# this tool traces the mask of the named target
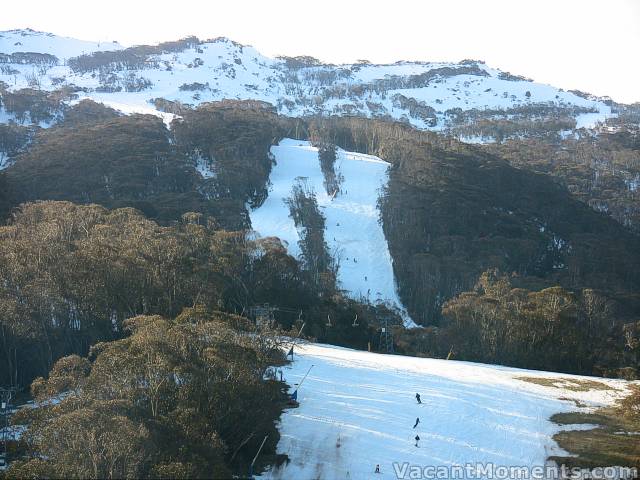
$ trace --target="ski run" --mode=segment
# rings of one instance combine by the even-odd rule
[[[411,477],[409,466],[436,467],[450,472],[449,479],[456,475],[455,467],[472,467],[481,469],[465,478],[491,478],[491,473],[483,475],[482,468],[492,468],[494,473],[506,467],[544,468],[550,455],[566,455],[551,438],[562,428],[549,420],[552,415],[559,412],[584,411],[611,404],[625,393],[624,381],[527,370],[464,362],[378,354],[319,344],[305,344],[294,348],[294,361],[281,368],[291,394],[308,371],[308,376],[298,390],[299,407],[286,410],[281,419],[278,452],[289,456],[289,463],[273,467],[262,475],[262,479],[369,479],[382,480]],[[610,388],[584,391],[572,388],[584,381],[595,381]],[[530,378],[556,379],[555,387],[531,383]],[[592,425],[569,425],[566,429],[590,429]],[[416,392],[423,403],[416,402]],[[420,439],[416,448],[416,434]],[[381,473],[374,473],[377,465]],[[421,421],[413,428],[417,418]]]
[[[292,189],[297,182],[303,182],[307,189],[314,194],[321,212],[325,218],[325,238],[329,252],[339,264],[338,271],[338,285],[352,297],[358,299],[363,298],[373,303],[383,302],[397,309],[404,318],[406,326],[416,326],[406,313],[397,295],[391,257],[381,223],[378,199],[387,181],[388,163],[376,157],[338,149],[335,170],[342,179],[339,194],[330,194],[326,192],[317,149],[304,141],[285,139],[270,150],[276,160],[270,176],[270,185],[268,197],[260,207],[250,212],[252,227],[262,237],[278,237],[285,242],[290,254],[298,258],[301,253],[299,245],[301,234],[290,214],[286,201],[292,194]]]

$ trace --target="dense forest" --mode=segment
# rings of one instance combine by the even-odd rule
[[[40,129],[27,151],[15,151],[14,165],[6,171],[13,205],[34,200],[66,200],[78,203],[97,203],[112,209],[127,206],[139,209],[148,217],[165,223],[177,219],[185,212],[194,211],[216,219],[221,225],[233,230],[249,228],[245,204],[256,205],[263,199],[271,165],[268,148],[281,137],[295,133],[294,122],[277,116],[256,102],[220,102],[213,106],[205,105],[196,110],[186,110],[170,132],[158,117],[141,115],[121,116],[116,111],[85,99],[65,113],[64,121],[49,129]],[[215,178],[203,179],[194,168],[199,159],[215,165]],[[0,211],[6,219],[8,210]]]
[[[636,129],[623,129],[616,132],[602,132],[597,135],[585,133],[576,138],[572,137],[556,141],[542,141],[535,139],[513,139],[505,142],[484,146],[486,150],[496,153],[516,167],[550,175],[563,184],[573,196],[596,210],[609,215],[636,233],[640,233],[640,132]]]
[[[328,118],[292,119],[276,115],[271,107],[261,102],[226,101],[202,105],[196,109],[182,106],[169,131],[159,118],[140,115],[124,116],[93,102],[83,101],[67,111],[63,123],[37,132],[31,144],[0,177],[6,186],[0,201],[5,217],[20,203],[44,199],[99,204],[107,208],[134,207],[149,219],[160,223],[152,228],[186,229],[196,226],[214,234],[242,238],[242,253],[230,252],[230,257],[253,258],[247,249],[248,210],[264,200],[272,161],[268,148],[286,136],[307,138],[321,147],[321,162],[328,192],[338,190],[340,180],[333,169],[335,146],[377,155],[392,163],[389,185],[380,200],[383,227],[390,246],[400,296],[414,320],[443,334],[451,325],[446,304],[475,289],[483,274],[495,268],[517,288],[537,293],[557,286],[577,296],[590,289],[607,300],[611,325],[606,334],[612,355],[595,354],[588,363],[574,350],[575,362],[549,360],[546,368],[615,375],[616,369],[637,367],[622,334],[638,321],[638,286],[640,279],[640,240],[632,229],[585,204],[584,198],[536,169],[533,160],[524,168],[512,142],[493,147],[476,147],[396,122],[355,118]],[[243,280],[226,286],[225,311],[241,313],[256,303],[269,303],[292,309],[313,310],[312,304],[336,297],[335,269],[322,240],[322,214],[314,214],[313,198],[302,184],[291,200],[291,215],[306,230],[305,258],[291,260],[276,240],[263,239],[260,249],[270,252],[271,264],[260,271],[263,279],[255,280],[257,259],[249,269],[246,260],[235,259],[239,266],[231,277]],[[427,348],[431,341],[406,340],[410,352],[440,354],[452,346],[460,357],[498,361],[521,366],[533,366],[533,360],[524,354],[485,357],[461,339],[439,341],[441,349]],[[120,320],[134,314],[176,315],[183,307],[192,305],[199,292],[191,292],[188,300],[142,301],[145,307],[114,307]],[[604,135],[601,143],[624,146],[624,153],[610,155],[631,165],[637,150],[633,139],[615,142]],[[289,285],[257,288],[252,282],[268,285],[271,273],[291,269]],[[216,175],[204,179],[194,168],[197,161],[204,161]],[[20,210],[8,227],[17,225],[25,212]],[[355,343],[365,346],[369,340],[365,335]],[[313,331],[315,337],[325,338],[326,332]],[[350,345],[353,335],[338,340]],[[375,311],[375,306],[363,305],[357,308]],[[188,282],[181,282],[181,289],[188,290]],[[87,348],[99,335],[83,344]],[[424,336],[405,332],[401,336]],[[292,321],[282,319],[288,329]],[[511,147],[510,156],[501,151]],[[54,356],[42,365],[51,365]]]
[[[274,425],[284,403],[283,383],[268,378],[269,370],[285,360],[276,338],[254,328],[246,319],[223,314],[208,315],[200,309],[187,309],[172,321],[158,316],[138,316],[128,319],[123,326],[128,335],[121,340],[93,345],[87,359],[74,355],[58,359],[46,379],[37,378],[31,387],[39,408],[21,410],[13,420],[30,424],[25,441],[32,458],[13,463],[8,478],[230,478],[235,471],[246,475],[246,466],[266,434],[269,440],[263,461],[278,462],[274,453],[279,437]]]
[[[306,336],[328,342],[362,348],[375,337],[375,323],[382,307],[360,304],[341,295],[329,275],[320,285],[314,271],[301,268],[276,238],[254,239],[244,233],[216,229],[198,213],[188,213],[170,226],[161,226],[131,208],[108,210],[100,206],[48,201],[26,204],[15,211],[9,226],[0,227],[0,321],[2,362],[8,367],[0,371],[2,385],[29,386],[41,406],[13,420],[31,422],[21,452],[32,460],[16,464],[10,475],[74,478],[133,477],[174,478],[227,477],[229,472],[246,474],[250,457],[266,433],[270,435],[263,460],[272,462],[278,436],[273,426],[285,404],[284,384],[269,379],[267,368],[283,362],[280,335],[299,331],[304,321]],[[272,323],[257,326],[247,318],[251,306],[275,301],[290,311],[276,315]],[[93,439],[105,450],[87,452],[84,447]],[[69,443],[51,445],[49,439],[63,435]],[[114,436],[116,430],[127,432],[126,441]],[[327,311],[332,315],[332,328],[325,327]],[[360,323],[351,325],[356,314]]]
[[[295,119],[279,116],[263,102],[224,101],[193,108],[181,105],[170,129],[157,116],[123,115],[101,105],[84,100],[65,110],[63,119],[49,128],[10,126],[0,131],[3,145],[11,145],[11,165],[0,172],[0,357],[8,368],[0,370],[0,384],[30,389],[40,408],[20,413],[30,425],[21,448],[25,458],[10,470],[12,476],[191,478],[244,473],[261,439],[269,434],[264,457],[274,463],[277,434],[274,424],[285,405],[284,384],[272,379],[270,367],[283,363],[280,335],[297,333],[303,324],[305,337],[344,346],[376,349],[381,321],[392,318],[397,350],[406,354],[445,357],[575,373],[638,378],[640,366],[640,246],[635,217],[636,190],[619,188],[615,168],[635,173],[639,143],[632,133],[578,140],[551,147],[541,140],[514,141],[481,148],[392,121],[344,117]],[[336,282],[336,264],[324,242],[324,216],[302,179],[288,201],[290,215],[302,232],[299,258],[292,258],[278,238],[258,238],[251,229],[248,211],[265,200],[273,159],[268,149],[284,137],[307,139],[319,147],[327,194],[339,191],[341,178],[334,168],[336,147],[377,155],[391,163],[389,182],[380,199],[381,221],[389,245],[400,297],[411,315],[423,328],[403,330],[400,317],[385,306],[348,298]],[[608,157],[615,179],[587,183],[597,151]],[[277,307],[269,324],[257,326],[252,311],[265,304]],[[566,152],[580,152],[579,168],[563,168]],[[605,198],[610,208],[605,212],[593,207],[594,198]],[[214,174],[204,177],[196,169],[203,161]],[[106,448],[77,450],[98,440]],[[114,439],[115,430],[126,432],[127,442]]]
[[[310,336],[340,344],[364,347],[368,340],[368,319],[374,323],[377,307],[359,304],[342,296],[335,287],[335,277],[327,277],[320,287],[315,270],[302,268],[277,239],[253,239],[242,232],[230,232],[214,228],[198,213],[188,213],[170,226],[160,226],[132,208],[111,210],[95,205],[83,206],[65,202],[39,202],[25,205],[17,210],[10,225],[0,228],[0,248],[2,355],[9,368],[1,372],[3,383],[26,385],[35,377],[45,375],[58,358],[71,354],[85,354],[97,342],[122,338],[126,319],[138,315],[160,315],[171,319],[188,307],[198,306],[208,310],[243,314],[252,306],[275,301],[295,313],[276,318],[282,329],[294,328],[302,309],[307,325],[305,330]],[[335,326],[329,331],[324,326],[327,311],[331,311]],[[351,321],[357,313],[362,320],[358,327],[351,327]]]
[[[454,354],[455,358],[496,364],[526,366],[533,369],[570,372],[580,372],[603,376],[613,376],[632,380],[637,378],[640,361],[640,323],[633,314],[640,306],[636,297],[631,305],[623,305],[604,292],[591,289],[569,290],[560,286],[553,286],[536,290],[519,287],[520,279],[516,276],[508,276],[496,270],[490,270],[481,274],[473,288],[445,302],[442,309],[442,319],[439,327],[431,327],[418,332],[405,332],[397,342],[403,351],[438,357]],[[625,313],[624,308],[633,309]]]
[[[393,164],[387,190],[381,200],[383,226],[393,258],[400,295],[413,317],[423,324],[435,326],[431,334],[407,332],[407,352],[416,350],[435,355],[445,355],[452,350],[461,358],[564,371],[629,376],[637,375],[638,359],[637,344],[627,338],[636,331],[640,306],[639,289],[640,239],[634,232],[607,216],[588,207],[563,186],[546,175],[511,166],[499,156],[428,132],[419,132],[401,125],[353,118],[319,119],[311,122],[309,135],[317,141],[330,141],[350,149],[376,154]],[[508,273],[514,288],[541,295],[554,288],[579,299],[584,291],[594,291],[608,306],[601,329],[583,328],[581,316],[570,302],[557,312],[555,319],[565,318],[572,328],[558,327],[556,338],[550,331],[537,332],[549,343],[537,346],[537,357],[529,356],[512,337],[514,351],[498,350],[492,354],[481,345],[481,337],[460,326],[462,311],[451,308],[465,291],[473,292],[482,277],[492,268]],[[483,313],[481,303],[474,303],[464,310],[465,321],[473,325]],[[585,351],[567,347],[564,360],[557,359],[557,346],[574,341],[587,346]],[[510,314],[509,318],[524,330],[536,324],[530,317]],[[576,332],[592,339],[586,342],[573,338]],[[498,330],[507,331],[506,325],[497,325]],[[599,348],[591,348],[591,341],[598,342]],[[509,298],[497,298],[508,303]]]

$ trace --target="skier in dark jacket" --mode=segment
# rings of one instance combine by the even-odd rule
[[[415,446],[418,447],[419,447],[418,441],[419,443],[420,439],[419,435],[416,435],[415,438]]]
[[[419,392],[418,394],[417,392],[415,397],[418,403],[420,404],[422,403],[421,400]]]
[[[375,473],[380,473],[380,468],[379,464],[377,464],[375,469]]]
[[[415,425],[414,423],[413,429],[415,429],[420,422],[419,416],[417,419],[416,417]]]

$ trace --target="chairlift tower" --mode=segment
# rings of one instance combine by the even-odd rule
[[[379,348],[380,352],[389,353],[394,353],[393,334],[389,327],[389,320],[388,316],[385,316],[380,330]]]
[[[298,322],[302,321],[302,317],[303,313],[302,310],[298,310],[269,304],[270,303],[263,303],[265,304],[252,306],[248,308],[248,317],[254,320],[258,327],[265,325],[272,327],[275,323],[275,313],[278,312],[297,315],[297,320]]]
[[[254,318],[257,326],[260,327],[264,325],[268,326],[272,326],[274,322],[274,312],[278,309],[275,307],[273,307],[266,303],[265,304],[251,307],[249,310],[250,316]]]

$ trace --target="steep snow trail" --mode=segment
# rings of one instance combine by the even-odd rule
[[[382,189],[386,184],[389,164],[373,156],[339,150],[335,164],[336,173],[343,175],[340,193],[334,197],[328,195],[323,184],[324,178],[318,157],[318,150],[307,142],[285,138],[270,150],[277,160],[270,177],[271,185],[267,199],[259,208],[250,212],[253,229],[263,237],[276,236],[285,241],[289,252],[294,256],[300,256],[300,236],[285,202],[292,194],[292,189],[298,178],[304,178],[309,188],[314,191],[320,210],[326,218],[325,240],[332,255],[339,260],[338,279],[341,288],[347,291],[352,298],[365,298],[373,302],[387,302],[401,310],[407,326],[415,325],[406,314],[397,295],[391,257],[381,224],[380,215],[377,204]]]
[[[278,452],[289,455],[290,463],[280,468],[274,468],[262,476],[268,479],[396,479],[392,462],[423,466],[448,466],[492,463],[496,466],[544,466],[548,455],[567,454],[557,447],[551,437],[562,428],[548,420],[553,413],[577,410],[572,398],[592,407],[609,405],[624,392],[625,381],[596,379],[610,386],[611,390],[573,391],[562,388],[546,387],[516,379],[521,376],[580,380],[584,377],[462,362],[377,354],[318,344],[298,346],[293,363],[283,368],[285,380],[293,389],[313,364],[309,375],[299,391],[300,407],[285,411],[281,419]],[[381,467],[381,475],[373,475],[376,463]],[[423,403],[418,405],[414,397],[419,392]],[[420,436],[419,448],[414,446],[416,433]],[[416,417],[421,418],[418,427],[413,429]]]

